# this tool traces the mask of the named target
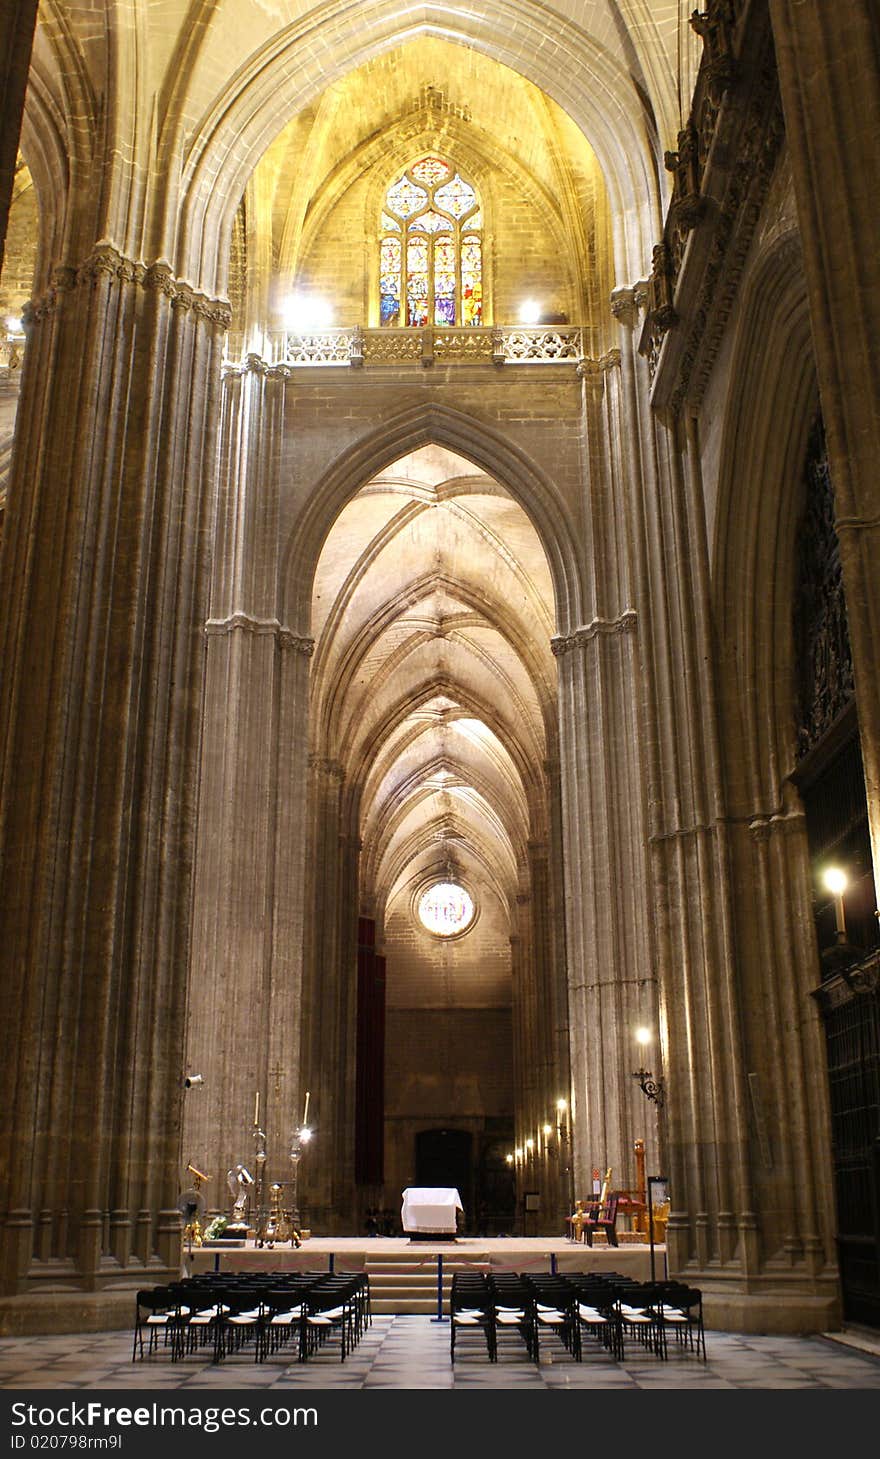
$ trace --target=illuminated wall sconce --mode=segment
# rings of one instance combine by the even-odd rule
[[[655,1077],[653,1072],[643,1067],[633,1072],[632,1077],[638,1081],[640,1088],[647,1098],[657,1104],[658,1108],[662,1108],[665,1102],[665,1085],[661,1076]],[[635,1030],[635,1040],[643,1048],[647,1047],[652,1041],[652,1033],[649,1028],[642,1026]]]

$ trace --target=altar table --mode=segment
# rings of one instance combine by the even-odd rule
[[[436,1234],[456,1234],[456,1212],[463,1209],[458,1190],[454,1188],[408,1188],[404,1191],[401,1218],[404,1232]]]

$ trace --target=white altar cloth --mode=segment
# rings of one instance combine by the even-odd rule
[[[408,1188],[404,1190],[401,1217],[404,1232],[413,1232],[445,1234],[456,1232],[456,1212],[463,1209],[458,1190],[454,1188]]]

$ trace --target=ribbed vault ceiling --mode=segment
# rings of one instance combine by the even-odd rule
[[[380,915],[390,899],[434,873],[451,873],[492,891],[507,906],[521,883],[530,838],[547,836],[546,763],[555,743],[555,663],[549,647],[554,624],[551,578],[539,537],[523,511],[498,483],[449,450],[429,446],[395,462],[366,485],[340,513],[321,552],[313,592],[313,747],[320,756],[338,762],[344,773],[350,827],[362,841],[362,900]]]

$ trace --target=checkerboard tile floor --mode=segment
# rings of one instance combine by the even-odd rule
[[[707,1332],[707,1362],[672,1348],[666,1363],[637,1348],[629,1348],[624,1362],[613,1361],[601,1348],[585,1342],[583,1362],[573,1362],[560,1345],[547,1345],[537,1366],[517,1339],[504,1344],[497,1363],[489,1364],[484,1345],[457,1346],[455,1365],[450,1364],[448,1323],[435,1323],[422,1316],[378,1316],[343,1364],[337,1350],[315,1355],[307,1364],[292,1363],[283,1354],[257,1365],[250,1356],[233,1357],[216,1366],[197,1354],[173,1365],[164,1354],[132,1363],[132,1335],[126,1332],[0,1339],[0,1387],[7,1389],[275,1390],[280,1389],[647,1389],[880,1389],[880,1343],[877,1356],[822,1337],[757,1336]]]

